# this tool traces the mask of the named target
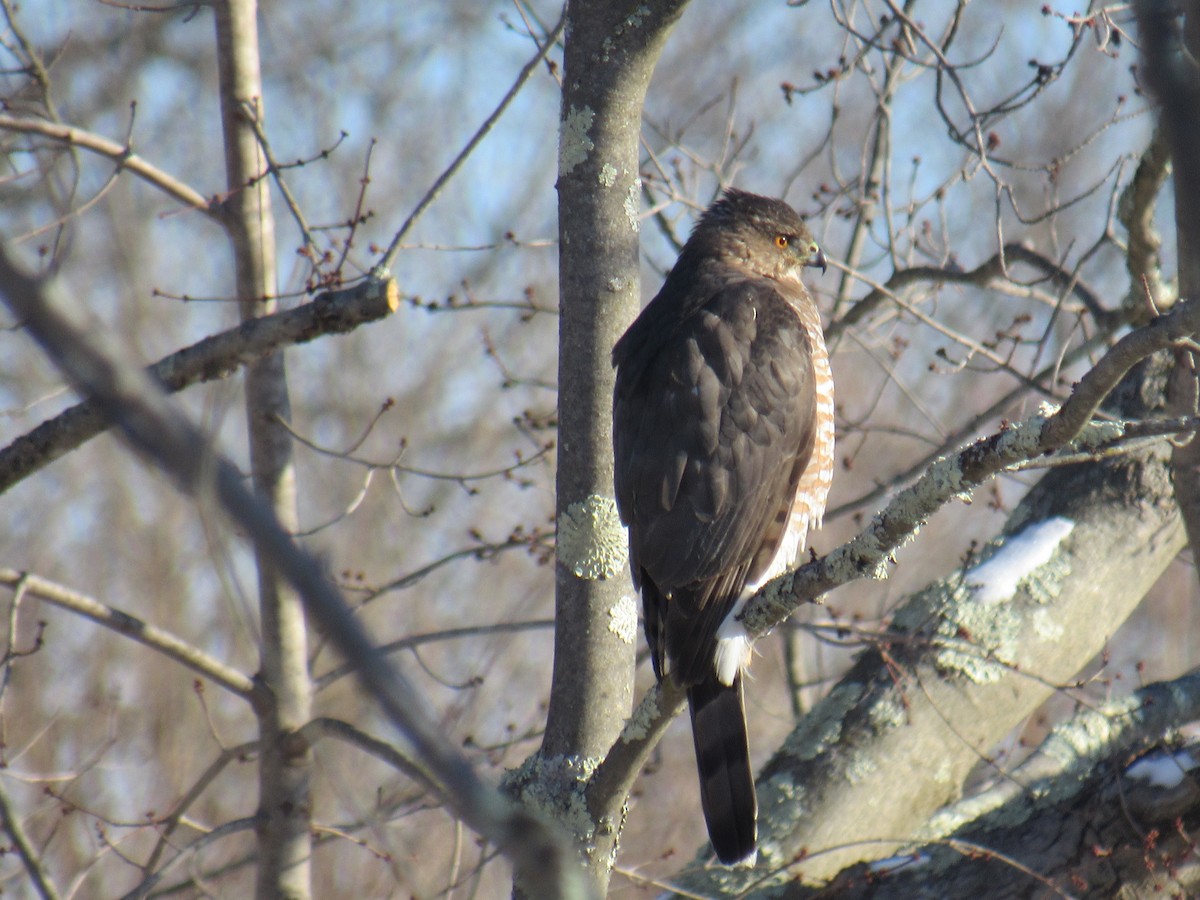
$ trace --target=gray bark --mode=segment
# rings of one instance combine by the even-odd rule
[[[175,392],[199,383],[232,376],[244,366],[291,345],[302,343],[326,335],[344,333],[395,312],[400,297],[395,282],[368,280],[353,288],[323,293],[300,307],[244,320],[240,325],[172,353],[146,369],[166,391]],[[111,426],[98,403],[88,400],[67,409],[0,449],[0,494],[8,490],[51,463],[105,431]]]
[[[639,250],[639,142],[643,102],[653,69],[667,36],[686,3],[682,0],[650,2],[574,2],[568,5],[559,154],[560,323],[559,342],[559,444],[557,486],[558,562],[556,569],[556,622],[553,679],[546,732],[534,774],[520,777],[523,784],[551,785],[550,812],[565,821],[577,839],[590,878],[601,893],[606,887],[623,819],[623,796],[610,795],[603,808],[589,808],[583,817],[568,817],[588,775],[614,742],[632,705],[634,659],[638,636],[636,605],[625,561],[625,536],[616,514],[612,480],[611,403],[613,380],[610,349],[640,307]]]
[[[257,895],[262,898],[308,898],[311,893],[311,749],[299,733],[311,715],[311,684],[307,668],[305,620],[298,595],[261,553],[257,557],[261,630],[261,674],[271,700],[257,710],[260,728]],[[252,122],[263,123],[264,109],[258,50],[257,6],[254,0],[226,0],[215,5],[221,114],[224,138],[228,195],[225,201],[225,221],[232,245],[240,310],[243,321],[276,312],[277,300],[274,224],[270,206],[266,163]],[[296,489],[290,436],[283,424],[291,419],[284,357],[280,351],[253,362],[246,368],[245,395],[251,470],[256,492],[287,531],[298,528]]]
[[[1200,120],[1195,111],[1200,103],[1200,76],[1194,64],[1200,49],[1200,2],[1185,3],[1186,18],[1182,36],[1175,31],[1173,12],[1154,2],[1139,5],[1142,27],[1147,33],[1145,60],[1150,80],[1163,105],[1162,126],[1168,140],[1176,184],[1175,199],[1176,244],[1178,264],[1179,296],[1193,300],[1200,295],[1200,199],[1193,194],[1200,185]],[[1172,473],[1193,556],[1200,552],[1200,442],[1194,438],[1177,444],[1172,455]],[[1176,354],[1176,366],[1170,383],[1171,411],[1176,414],[1193,415],[1200,405],[1197,387],[1197,358],[1195,353],[1182,347]]]
[[[1194,745],[1149,753],[1154,771],[1132,769],[1127,763],[1171,736],[1176,725],[1200,716],[1200,678],[1194,674],[1174,682],[1152,685],[1101,709],[1087,708],[1055,729],[1036,754],[1006,779],[938,815],[939,827],[894,858],[881,864],[853,866],[820,891],[793,885],[785,894],[798,900],[815,896],[878,900],[959,897],[1018,898],[1034,897],[1123,898],[1194,896],[1200,884],[1200,869],[1189,834],[1200,824],[1200,789],[1192,766],[1199,752]]]

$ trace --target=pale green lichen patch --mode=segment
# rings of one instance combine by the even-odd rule
[[[525,805],[561,823],[585,843],[590,843],[595,833],[585,794],[587,782],[600,760],[573,756],[561,757],[544,757],[535,754],[521,767],[506,774],[505,784],[517,793]]]
[[[865,691],[864,685],[856,682],[848,682],[838,686],[819,704],[815,707],[797,730],[788,738],[786,749],[791,756],[801,760],[813,760],[833,747],[840,738],[845,717],[860,699]]]
[[[987,815],[986,827],[999,828],[1018,826],[1035,814],[1039,805],[1060,804],[1072,798],[1094,773],[1097,763],[1112,757],[1114,744],[1120,741],[1122,730],[1127,727],[1138,728],[1134,715],[1140,708],[1140,698],[1128,697],[1107,705],[1101,709],[1084,709],[1070,720],[1056,726],[1037,751],[1038,768],[1048,774],[1026,785],[1018,796],[1002,790],[986,790],[976,796],[960,800],[931,817],[927,825],[920,830],[917,837],[924,840],[941,838],[968,823],[981,824],[980,820]],[[1018,783],[1023,780],[1023,769],[1018,769],[1014,774]],[[1056,764],[1048,768],[1043,764],[1048,760]]]
[[[878,770],[878,764],[871,753],[856,750],[851,753],[845,769],[845,775],[848,782],[853,785],[859,785]]]
[[[793,824],[805,818],[809,813],[806,789],[796,782],[790,772],[782,771],[769,778],[759,790],[759,821],[764,824],[760,829],[758,862],[766,866],[765,871],[778,869],[782,856],[779,844],[772,838],[775,833],[787,833]]]
[[[651,14],[651,10],[643,4],[636,9],[619,25],[615,28],[612,35],[605,38],[602,44],[602,61],[608,62],[614,49],[617,45],[615,39],[621,36],[630,28],[640,28],[645,18]]]
[[[601,168],[598,176],[598,180],[601,185],[605,187],[611,187],[616,183],[617,175],[617,170],[611,163],[605,163]]]
[[[943,759],[936,766],[933,771],[933,779],[937,784],[952,786],[957,786],[954,769],[947,760]]]
[[[628,743],[643,740],[648,735],[650,730],[661,714],[661,710],[658,703],[654,701],[656,694],[652,693],[634,711],[623,727],[620,738],[623,742]]]
[[[1044,402],[1039,413],[1018,423],[1004,432],[996,446],[998,454],[1003,458],[1025,460],[1037,454],[1041,445],[1041,437],[1048,418],[1058,409]]]
[[[559,151],[559,175],[566,175],[573,171],[576,166],[586,161],[595,145],[588,135],[595,118],[595,112],[587,106],[581,108],[571,107],[563,118],[561,125]]]
[[[885,580],[889,573],[887,567],[890,560],[890,555],[880,542],[872,528],[862,533],[848,544],[838,548],[827,557],[830,575],[838,583],[852,580],[865,570],[866,574],[874,580]]]
[[[938,496],[956,496],[963,500],[969,500],[971,495],[971,488],[964,485],[964,475],[957,457],[941,457],[931,464],[928,470],[926,478],[930,489]]]
[[[1106,704],[1102,710],[1083,710],[1071,719],[1055,727],[1043,743],[1040,752],[1051,756],[1065,766],[1069,766],[1082,758],[1089,760],[1104,752],[1113,739],[1115,733],[1129,724],[1129,715],[1137,711],[1141,702],[1139,698],[1131,696]]]
[[[1031,623],[1035,634],[1045,642],[1056,642],[1061,638],[1065,630],[1063,624],[1045,607],[1036,609],[1031,619]]]
[[[637,606],[631,594],[621,596],[609,610],[609,630],[626,643],[635,643],[637,636],[637,629],[638,623]]]
[[[964,674],[975,683],[993,683],[1003,676],[1009,665],[1018,662],[1019,641],[1027,620],[1035,636],[1045,641],[1056,641],[1064,630],[1047,605],[1059,594],[1062,581],[1071,571],[1068,555],[1058,550],[1074,529],[1074,522],[1056,516],[1031,525],[985,551],[980,562],[965,572],[961,582],[950,589],[936,630],[943,643],[936,660],[939,670]],[[1019,590],[1041,607],[1031,612],[1027,601],[1017,600]]]
[[[638,232],[640,228],[639,209],[639,200],[642,183],[640,178],[634,178],[626,194],[623,206],[628,221],[633,232]]]
[[[1000,795],[994,792],[986,791],[981,795],[965,798],[935,812],[926,823],[917,829],[914,838],[919,842],[938,840],[954,832],[967,823],[972,822],[982,816],[995,810],[1001,801]]]
[[[1089,452],[1123,438],[1125,434],[1127,423],[1119,421],[1109,421],[1093,420],[1081,430],[1079,434],[1071,443],[1071,447],[1078,452]]]
[[[955,591],[943,610],[943,615],[937,626],[937,633],[943,642],[934,661],[942,672],[962,674],[976,684],[994,683],[1004,675],[1015,656],[1016,644],[1021,628],[1021,617],[1012,604],[986,604],[972,601],[961,589]]]
[[[902,696],[898,695],[889,695],[872,704],[867,717],[872,724],[880,733],[906,725],[908,721],[908,712],[905,707]]]
[[[1071,554],[1063,552],[1055,554],[1045,563],[1027,576],[1021,583],[1026,594],[1035,602],[1042,606],[1048,606],[1057,600],[1061,595],[1063,583],[1072,571]]]
[[[557,538],[557,559],[578,577],[588,580],[611,578],[620,573],[625,565],[628,551],[625,530],[622,526],[614,498],[589,495],[585,500],[571,504],[559,520]]]

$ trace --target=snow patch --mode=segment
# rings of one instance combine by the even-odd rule
[[[1187,749],[1175,752],[1155,751],[1137,760],[1125,770],[1126,776],[1134,780],[1147,782],[1151,787],[1169,789],[1177,787],[1188,773],[1200,766],[1200,762]]]
[[[973,591],[974,599],[984,603],[998,603],[1011,598],[1016,592],[1020,582],[1049,561],[1061,543],[1074,529],[1074,521],[1061,517],[1054,517],[1029,526],[1008,540],[1001,549],[986,561],[969,569],[964,576],[964,581]]]

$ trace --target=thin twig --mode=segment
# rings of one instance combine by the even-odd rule
[[[377,276],[391,268],[398,254],[401,242],[420,216],[437,197],[445,186],[491,129],[541,62],[555,45],[564,30],[566,21],[565,7],[557,24],[544,41],[537,52],[520,71],[514,83],[500,103],[479,128],[456,157],[435,181],[393,237],[389,246],[372,271]]]
[[[0,824],[12,840],[13,845],[27,872],[35,889],[44,900],[59,900],[60,895],[42,866],[41,855],[29,840],[3,786],[0,781]]]
[[[539,874],[543,884],[554,884],[563,898],[590,896],[571,850],[540,818],[514,805],[481,780],[468,759],[431,718],[417,689],[375,648],[362,625],[326,577],[321,560],[298,546],[272,513],[251,491],[239,469],[214,451],[202,433],[178,411],[143,371],[122,363],[116,351],[99,348],[103,333],[86,335],[83,328],[65,318],[62,303],[50,301],[43,285],[16,269],[0,251],[0,291],[13,313],[25,320],[27,329],[79,391],[94,397],[131,443],[174,480],[181,492],[217,506],[252,539],[260,558],[297,590],[316,626],[325,632],[345,658],[356,661],[358,678],[432,777],[432,783],[451,808],[473,828],[501,846],[515,865]]]

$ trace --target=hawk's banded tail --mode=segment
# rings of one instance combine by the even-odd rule
[[[719,860],[726,865],[752,860],[756,852],[756,825],[757,803],[749,756],[748,741],[742,694],[742,676],[739,671],[731,686],[722,684],[712,669],[704,680],[687,688],[701,792],[701,801],[711,841]]]

